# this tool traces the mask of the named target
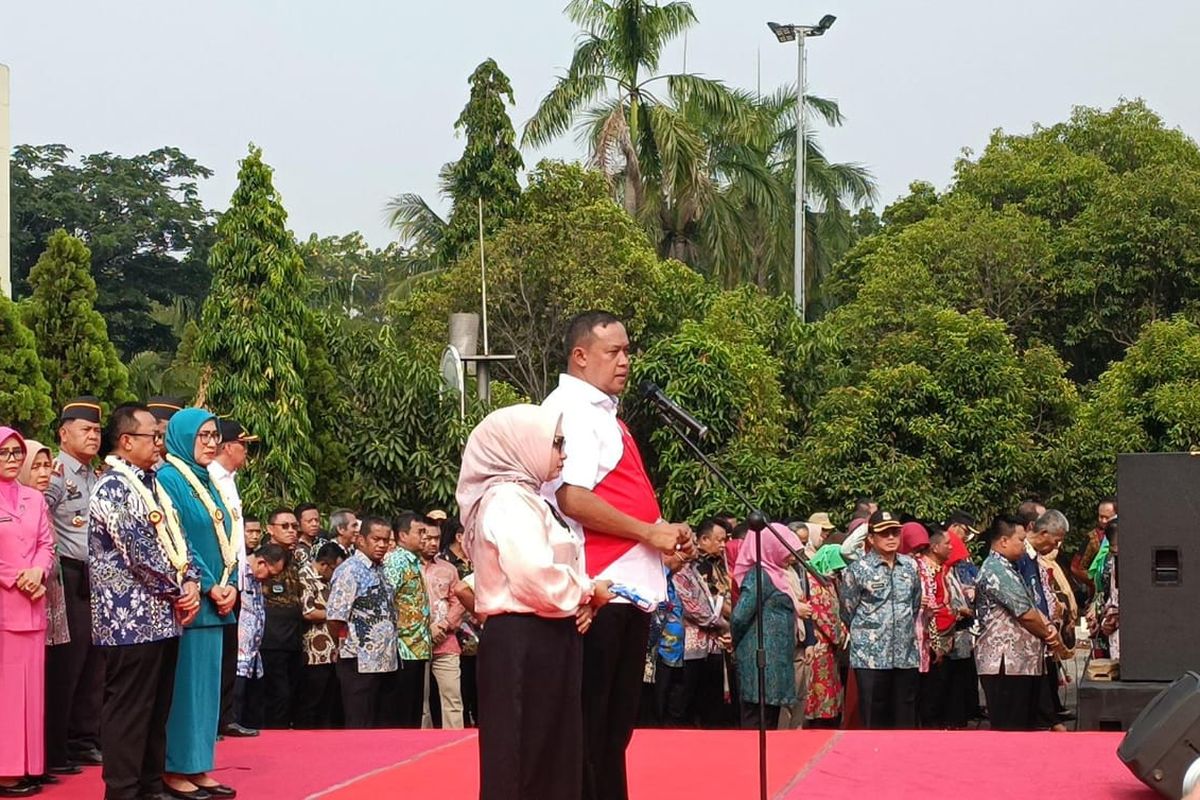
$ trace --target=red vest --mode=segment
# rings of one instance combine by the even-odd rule
[[[621,460],[592,491],[615,508],[641,521],[652,524],[661,520],[661,512],[657,499],[636,444],[622,420],[617,420],[621,433],[623,449]],[[593,578],[637,545],[636,541],[589,529],[584,527],[584,543],[587,571]]]

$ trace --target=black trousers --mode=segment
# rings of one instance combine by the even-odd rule
[[[263,680],[265,719],[264,728],[290,729],[295,718],[295,711],[299,690],[300,672],[303,665],[303,654],[298,650],[270,650],[264,649],[260,651],[263,664],[264,675]]]
[[[692,726],[688,718],[688,692],[687,677],[684,665],[671,666],[664,662],[661,657],[656,657],[654,691],[656,715],[659,726],[666,728],[683,728]]]
[[[359,673],[357,659],[342,659],[337,662],[335,668],[344,711],[345,727],[351,729],[379,728],[387,724],[388,715],[385,711],[385,698],[389,696],[395,677],[394,672],[380,673]]]
[[[249,678],[238,676],[235,680],[233,707],[233,717],[236,722],[244,727],[257,730],[263,726],[265,717],[264,703],[265,699],[264,678]]]
[[[67,620],[71,642],[48,648],[46,663],[46,762],[49,767],[65,766],[71,756],[81,751],[100,747],[100,722],[104,693],[104,654],[91,644],[91,617],[90,594],[86,563],[65,557],[61,560]]]
[[[929,672],[920,674],[919,680],[918,705],[919,720],[922,728],[931,729],[940,729],[948,726],[948,711],[951,698],[949,692],[951,662],[944,657],[939,663],[931,657]]]
[[[234,709],[238,640],[238,625],[226,625],[221,627],[223,635],[222,646],[221,677],[221,702],[218,723],[218,733],[237,720]]]
[[[297,702],[296,727],[306,729],[328,728],[333,726],[341,705],[338,678],[334,664],[314,665],[305,664],[301,670],[300,688]]]
[[[1065,710],[1059,694],[1059,665],[1056,659],[1049,657],[1044,661],[1044,672],[1039,681],[1036,708],[1036,717],[1035,721],[1037,729],[1049,729],[1060,721],[1058,715],[1060,711]]]
[[[713,729],[721,727],[723,720],[723,698],[725,662],[723,654],[713,654],[704,659],[686,660],[684,666],[692,686],[690,713],[703,729]]]
[[[858,688],[860,716],[864,729],[912,729],[917,727],[918,669],[895,669],[879,670],[855,668],[855,676]]]
[[[759,727],[758,703],[750,703],[743,701],[741,705],[741,726],[746,729],[755,729]],[[774,730],[778,728],[781,708],[777,706],[767,704],[763,706],[767,730]]]
[[[1005,674],[1003,664],[999,675],[981,675],[980,679],[987,703],[989,721],[991,730],[1006,731],[1030,731],[1035,729],[1039,686],[1043,680],[1042,676],[1021,676]]]
[[[631,604],[609,603],[597,612],[591,627],[584,637],[583,655],[584,797],[588,800],[629,800],[625,753],[636,722],[649,633],[649,615]]]
[[[165,767],[166,729],[174,685],[179,638],[150,643],[97,649],[106,661],[106,677],[102,710],[101,734],[104,759],[102,770],[106,800],[134,800],[139,797],[156,796],[163,791],[161,775]]]
[[[477,656],[460,656],[460,680],[463,708],[464,727],[473,727],[478,725],[478,697],[476,672]]]
[[[732,652],[727,652],[724,656],[724,663],[725,673],[722,685],[728,684],[728,703],[722,696],[724,725],[730,728],[739,728],[741,723],[741,713],[740,688],[737,671],[736,659]]]
[[[673,668],[658,658],[655,673],[655,706],[658,724],[670,728],[718,727],[721,722],[724,660],[718,653],[703,659],[684,660],[681,666]]]
[[[583,669],[583,642],[576,630],[574,618],[548,619],[530,615],[504,614],[489,618],[482,633],[477,664],[480,711],[479,745],[481,800],[580,800],[582,788],[584,744],[583,711],[579,703]]]
[[[422,720],[426,688],[425,675],[429,660],[411,660],[399,659],[399,669],[394,674],[392,693],[392,711],[390,725],[401,728],[420,728]]]
[[[979,681],[973,657],[961,659],[946,659],[947,681],[946,691],[947,695],[945,722],[946,726],[953,729],[965,728],[969,721],[979,716]]]

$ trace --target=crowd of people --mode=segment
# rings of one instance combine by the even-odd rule
[[[616,412],[629,372],[629,340],[615,316],[593,311],[573,319],[565,339],[566,374],[542,406],[511,406],[486,417],[464,449],[457,498],[461,520],[439,509],[382,513],[338,508],[325,517],[316,503],[276,509],[260,519],[243,513],[237,478],[258,440],[238,422],[163,396],[103,413],[95,397],[76,398],[60,411],[58,451],[0,426],[0,734],[0,796],[21,797],[99,765],[110,800],[229,798],[237,793],[211,776],[217,738],[258,736],[262,728],[480,727],[481,797],[626,798],[625,753],[634,727],[966,727],[985,716],[996,730],[1062,729],[1061,662],[1071,656],[1080,609],[1087,609],[1095,648],[1118,655],[1116,504],[1106,500],[1085,550],[1072,561],[1062,551],[1067,519],[1031,500],[979,530],[971,515],[957,510],[937,522],[891,513],[861,498],[842,529],[824,512],[757,530],[725,513],[691,526],[664,520],[637,446]],[[758,624],[763,633],[763,716],[759,707]]]

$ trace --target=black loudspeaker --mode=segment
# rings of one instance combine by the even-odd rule
[[[1200,674],[1188,672],[1163,691],[1143,709],[1127,732],[1118,748],[1118,756],[1138,779],[1167,798],[1178,800],[1183,797],[1184,777],[1192,763],[1200,757]]]
[[[1122,681],[1171,681],[1188,670],[1200,670],[1200,636],[1196,636],[1195,613],[1200,606],[1200,457],[1184,453],[1155,453],[1118,456],[1119,520],[1120,677]]]

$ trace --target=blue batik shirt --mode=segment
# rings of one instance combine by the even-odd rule
[[[358,673],[387,673],[398,669],[397,633],[392,589],[385,578],[382,565],[375,564],[360,550],[338,566],[333,575],[326,610],[327,620],[345,622],[347,630],[339,649],[339,659],[357,659]]]
[[[1015,567],[1022,580],[1029,589],[1036,606],[1045,616],[1049,617],[1049,610],[1041,574],[1041,568],[1035,556],[1031,556],[1024,552],[1016,562]]]
[[[92,642],[99,646],[122,646],[148,643],[178,637],[183,633],[175,612],[175,602],[181,595],[181,583],[200,580],[191,558],[182,582],[169,561],[148,518],[150,510],[140,496],[121,475],[111,470],[98,481],[89,501],[88,554],[92,628]],[[153,492],[155,473],[128,465],[144,486]]]
[[[667,584],[667,599],[660,603],[655,613],[659,618],[660,633],[656,650],[659,658],[668,666],[679,667],[683,665],[685,650],[685,631],[682,606],[679,601],[673,580],[668,575]]]
[[[921,605],[921,583],[915,561],[907,556],[897,554],[894,566],[890,566],[873,550],[851,563],[844,572],[842,589],[840,595],[842,616],[849,629],[850,666],[859,669],[918,669],[920,663],[916,637],[915,619]]]
[[[265,628],[266,613],[262,586],[248,564],[243,565],[242,580],[243,589],[240,594],[240,607],[237,620],[238,630],[237,676],[245,678],[262,678],[264,673],[260,650]]]

